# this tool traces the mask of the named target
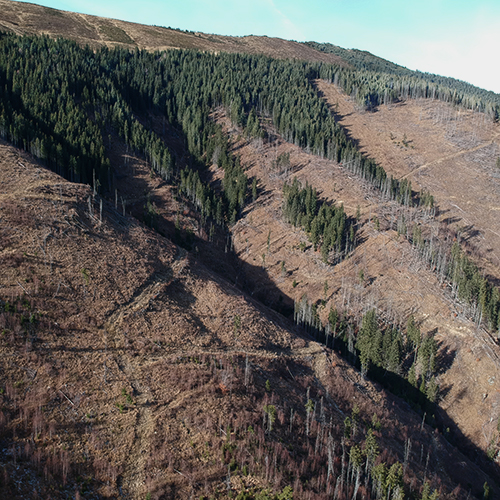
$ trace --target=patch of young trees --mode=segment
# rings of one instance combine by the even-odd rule
[[[300,300],[295,302],[294,313],[294,321],[318,340],[324,342],[326,346],[338,348],[347,359],[360,368],[364,375],[368,374],[395,393],[404,396],[417,405],[424,406],[427,402],[434,403],[438,395],[438,386],[436,382],[438,346],[432,334],[422,334],[412,315],[407,322],[406,333],[392,325],[381,322],[374,309],[367,311],[362,318],[360,325],[332,307],[329,313],[328,320],[324,326],[319,316],[318,305],[312,304],[305,294]]]
[[[295,177],[291,184],[285,183],[283,187],[284,200],[283,209],[283,215],[288,222],[303,229],[307,232],[315,250],[320,247],[324,262],[329,262],[330,254],[334,252],[334,261],[338,262],[354,248],[356,232],[355,224],[346,216],[342,205],[338,206],[334,204],[330,205],[325,202],[319,203],[317,191],[308,184],[304,188]]]

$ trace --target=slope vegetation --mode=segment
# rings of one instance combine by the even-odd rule
[[[3,490],[8,497],[28,495],[23,483],[43,497],[58,482],[57,496],[67,496],[71,490],[104,496],[211,497],[273,495],[348,498],[428,498],[428,489],[440,488],[443,498],[482,497],[489,486],[495,495],[499,443],[499,386],[497,333],[500,315],[496,245],[495,217],[481,217],[480,195],[496,207],[494,161],[498,146],[495,101],[440,88],[420,96],[426,82],[388,92],[369,75],[307,56],[311,61],[277,60],[262,55],[232,54],[229,38],[217,53],[189,51],[130,51],[146,28],[93,17],[86,33],[79,24],[87,17],[31,6],[19,10],[9,1],[1,22],[12,32],[69,36],[79,42],[1,35],[0,70],[6,92],[0,97],[0,134],[68,179],[93,186],[65,182],[24,153],[2,143],[3,257],[5,270],[2,287],[4,372],[1,412]],[[250,50],[295,59],[296,44],[252,37]],[[180,37],[163,46],[185,47],[196,39],[215,43],[213,37],[151,27],[151,31]]]
[[[75,492],[82,497],[189,498],[193,495],[224,498],[246,490],[248,499],[257,491],[278,492],[322,498],[333,493],[350,498],[357,489],[370,497],[366,484],[384,491],[420,490],[424,476],[432,487],[461,496],[457,483],[466,480],[478,495],[484,482],[493,482],[397,399],[387,396],[329,349],[296,334],[291,325],[194,261],[189,255],[132,218],[99,201],[86,186],[69,183],[36,163],[26,154],[2,143],[0,151],[3,274],[0,285],[2,303],[0,440],[1,496],[7,498],[46,497],[65,498]],[[349,462],[355,473],[346,474]],[[390,468],[392,480],[385,479]]]
[[[281,39],[255,36],[235,37],[207,34],[154,26],[150,26],[53,9],[28,3],[24,3],[7,0],[0,0],[0,30],[10,31],[19,35],[43,34],[53,37],[62,37],[75,40],[82,45],[88,45],[94,48],[103,46],[145,49],[151,51],[175,48],[200,50],[214,52],[261,54],[277,58],[289,58],[341,64],[345,64],[341,58],[332,54],[323,53],[300,43]]]

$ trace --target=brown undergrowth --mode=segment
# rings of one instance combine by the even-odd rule
[[[492,481],[453,449],[471,475],[459,474],[453,461],[449,461],[450,445],[401,403],[367,381],[329,349],[301,336],[285,318],[265,307],[194,260],[192,256],[107,203],[93,197],[89,187],[67,183],[15,149],[1,143],[1,231],[3,272],[0,287],[1,305],[0,458],[2,495],[7,498],[65,498],[73,494],[81,497],[184,498],[199,496],[225,498],[247,489],[279,491],[290,485],[298,497],[327,498],[338,485],[340,498],[352,496],[356,476],[342,476],[342,460],[347,463],[350,448],[364,444],[369,429],[373,427],[380,451],[378,463],[404,463],[408,439],[413,443],[404,472],[406,489],[416,492],[421,488],[423,475],[445,495],[462,482],[464,495],[470,487],[475,494],[485,480]],[[356,430],[346,431],[345,417],[356,420]],[[357,486],[370,495],[368,482]]]

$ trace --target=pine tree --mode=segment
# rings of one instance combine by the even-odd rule
[[[414,388],[418,387],[418,378],[416,372],[415,363],[413,363],[408,373],[408,381]]]
[[[412,343],[414,349],[416,349],[420,346],[421,338],[421,334],[420,329],[416,324],[414,316],[410,314],[407,324],[407,336],[408,340]]]

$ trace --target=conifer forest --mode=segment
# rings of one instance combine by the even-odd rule
[[[3,275],[0,291],[0,498],[182,498],[256,500],[326,499],[341,500],[454,500],[499,498],[500,423],[495,375],[478,375],[475,369],[486,357],[498,364],[500,329],[500,289],[493,258],[473,244],[473,224],[461,225],[442,209],[442,198],[425,184],[426,167],[441,167],[441,160],[414,163],[421,176],[401,175],[356,133],[349,116],[320,91],[318,82],[330,86],[363,122],[408,103],[419,104],[419,119],[444,108],[496,128],[500,115],[500,96],[452,78],[413,71],[362,51],[312,41],[297,45],[319,54],[315,61],[253,53],[189,49],[143,50],[118,25],[99,29],[118,43],[95,47],[64,37],[16,33],[0,24],[0,164],[5,171],[0,184],[1,258]],[[488,378],[479,397],[493,412],[475,411],[485,423],[465,431],[449,396],[454,389],[444,374],[460,362],[462,395],[468,379]],[[142,220],[117,204],[124,179],[138,184],[129,190],[145,206]],[[394,128],[390,144],[413,162],[417,144]],[[444,323],[461,339],[471,333],[487,345],[447,343]],[[125,160],[116,161],[117,150],[134,160],[148,174],[135,181]],[[467,151],[471,156],[482,149],[500,155],[495,136],[484,147],[477,142]],[[210,40],[211,35],[170,30],[174,35]],[[468,203],[459,197],[449,197],[461,212]],[[338,57],[343,63],[323,62],[325,55]],[[44,15],[57,19],[63,15],[48,8]],[[376,141],[388,140],[381,124]],[[487,173],[497,183],[497,167]],[[164,229],[175,225],[175,238]]]

